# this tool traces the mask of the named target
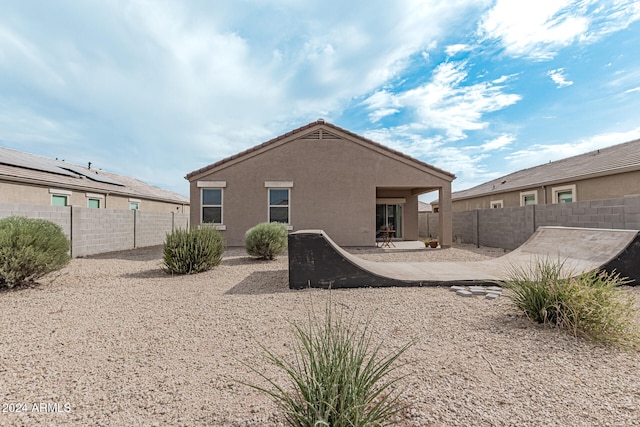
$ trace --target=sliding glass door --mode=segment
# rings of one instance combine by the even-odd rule
[[[376,229],[378,233],[381,228],[386,227],[392,228],[395,232],[395,238],[402,238],[403,234],[402,227],[402,204],[376,204]]]

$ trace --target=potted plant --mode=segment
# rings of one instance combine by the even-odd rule
[[[430,238],[424,239],[425,247],[436,248],[437,248],[438,244],[438,240]]]

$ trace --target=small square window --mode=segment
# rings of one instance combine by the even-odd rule
[[[68,196],[60,195],[52,195],[52,206],[67,206],[68,202]]]
[[[537,191],[529,191],[525,192],[521,192],[520,195],[520,206],[532,205],[536,205],[537,203]]]
[[[139,208],[139,202],[130,202],[130,210],[138,210]]]
[[[570,185],[565,185],[552,188],[552,203],[571,203],[577,201],[576,184]]]
[[[88,208],[100,208],[100,200],[98,199],[88,199]]]
[[[573,192],[571,191],[562,191],[557,193],[557,202],[560,203],[571,203],[573,200]]]

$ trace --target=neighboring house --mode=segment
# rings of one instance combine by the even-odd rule
[[[190,173],[185,177],[190,181],[191,219],[191,225],[211,225],[221,230],[229,246],[242,246],[246,230],[259,223],[276,221],[287,224],[289,230],[322,229],[339,244],[345,246],[373,246],[382,226],[392,226],[398,239],[418,240],[418,195],[439,190],[440,200],[450,200],[453,175],[320,119],[235,155]],[[451,208],[445,204],[441,210],[441,241],[444,246],[451,245]]]
[[[432,208],[431,204],[425,202],[419,201],[418,208],[418,212],[419,214],[424,213],[430,213],[432,212]]]
[[[51,159],[11,149],[0,147],[0,202],[8,203],[33,205],[76,206],[90,208],[129,209],[138,209],[143,211],[189,213],[189,200],[185,197],[173,192],[156,187],[135,179],[98,170],[73,164],[68,162]]]
[[[608,199],[640,194],[640,139],[537,166],[519,171],[466,190],[452,193],[453,212],[481,209],[502,208],[535,204],[551,204]],[[439,207],[439,202],[433,202],[435,212]]]

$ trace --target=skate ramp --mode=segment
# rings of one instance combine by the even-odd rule
[[[576,275],[598,269],[617,272],[633,280],[633,284],[640,284],[640,230],[623,230],[557,227],[539,227],[525,243],[515,250],[499,258],[476,262],[420,262],[416,263],[374,262],[360,258],[341,248],[323,230],[303,230],[289,234],[289,284],[291,289],[300,289],[309,287],[324,288],[381,287],[394,286],[447,286],[452,285],[489,284],[507,278],[512,268],[525,269],[541,259],[563,262],[564,273]]]

